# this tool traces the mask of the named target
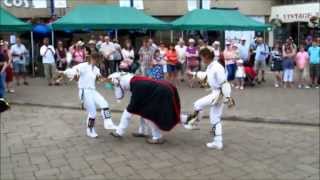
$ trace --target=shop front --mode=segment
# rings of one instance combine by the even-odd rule
[[[295,43],[299,44],[304,43],[305,39],[309,37],[315,38],[320,36],[319,20],[320,14],[320,3],[303,3],[305,4],[286,5],[280,6],[276,6],[272,7],[271,13],[270,20],[274,27],[273,29],[274,33],[274,42],[284,42],[288,36],[292,36],[295,42]]]

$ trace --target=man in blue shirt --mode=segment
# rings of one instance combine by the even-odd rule
[[[315,85],[320,77],[320,47],[318,46],[317,45],[316,40],[314,40],[311,47],[309,47],[308,52],[310,59],[310,75],[312,86],[315,86],[317,88],[319,88],[319,86],[316,86]]]

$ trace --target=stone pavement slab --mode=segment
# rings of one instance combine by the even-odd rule
[[[109,136],[110,131],[104,130],[101,119],[97,120],[97,131],[100,138],[92,139],[85,136],[85,126],[82,121],[86,116],[83,111],[74,110],[24,106],[15,106],[9,111],[1,114],[1,164],[0,179],[6,180],[13,179],[22,179],[26,180],[33,179],[41,180],[54,179],[188,179],[299,179],[310,179],[315,180],[319,179],[319,128],[311,126],[301,126],[225,121],[223,126],[225,147],[222,151],[210,150],[205,147],[205,143],[211,140],[209,123],[207,118],[200,123],[200,130],[190,131],[178,126],[172,131],[164,134],[168,142],[160,146],[146,144],[144,139],[135,139],[130,134],[136,130],[139,122],[137,118],[133,119],[126,135],[121,141]],[[120,114],[114,114],[114,122],[119,123]],[[30,137],[25,134],[34,134]]]

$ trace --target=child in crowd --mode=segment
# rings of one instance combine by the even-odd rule
[[[177,53],[175,49],[175,45],[174,44],[170,44],[170,45],[165,57],[167,62],[167,66],[168,78],[169,82],[170,80],[173,84],[177,85],[177,71],[176,66],[178,62],[178,60]]]
[[[237,84],[236,89],[244,90],[244,81],[246,76],[245,75],[244,64],[243,66],[244,61],[242,59],[238,59],[236,62],[237,66],[237,69],[235,75],[237,80]]]
[[[295,60],[297,68],[298,78],[298,88],[303,88],[303,87],[307,88],[311,88],[306,84],[306,78],[308,75],[308,71],[309,57],[308,53],[305,50],[305,48],[303,44],[301,44],[299,48],[299,51],[296,56]]]
[[[155,50],[154,56],[152,62],[153,66],[151,70],[151,78],[157,80],[164,80],[164,76],[163,65],[166,64],[163,58],[163,56],[161,56],[160,51],[158,48],[157,50]]]
[[[277,88],[282,84],[282,79],[281,72],[283,71],[282,64],[282,53],[279,42],[278,44],[277,42],[272,49],[271,54],[272,60],[271,58],[271,63],[270,68],[271,66],[271,71],[273,71],[274,72],[275,78],[274,86]]]

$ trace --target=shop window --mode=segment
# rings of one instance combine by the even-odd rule
[[[144,9],[143,0],[119,0],[119,5],[122,7],[135,7],[136,9],[140,9],[140,10]]]
[[[187,0],[188,8],[189,11],[196,9],[210,9],[210,0]]]

